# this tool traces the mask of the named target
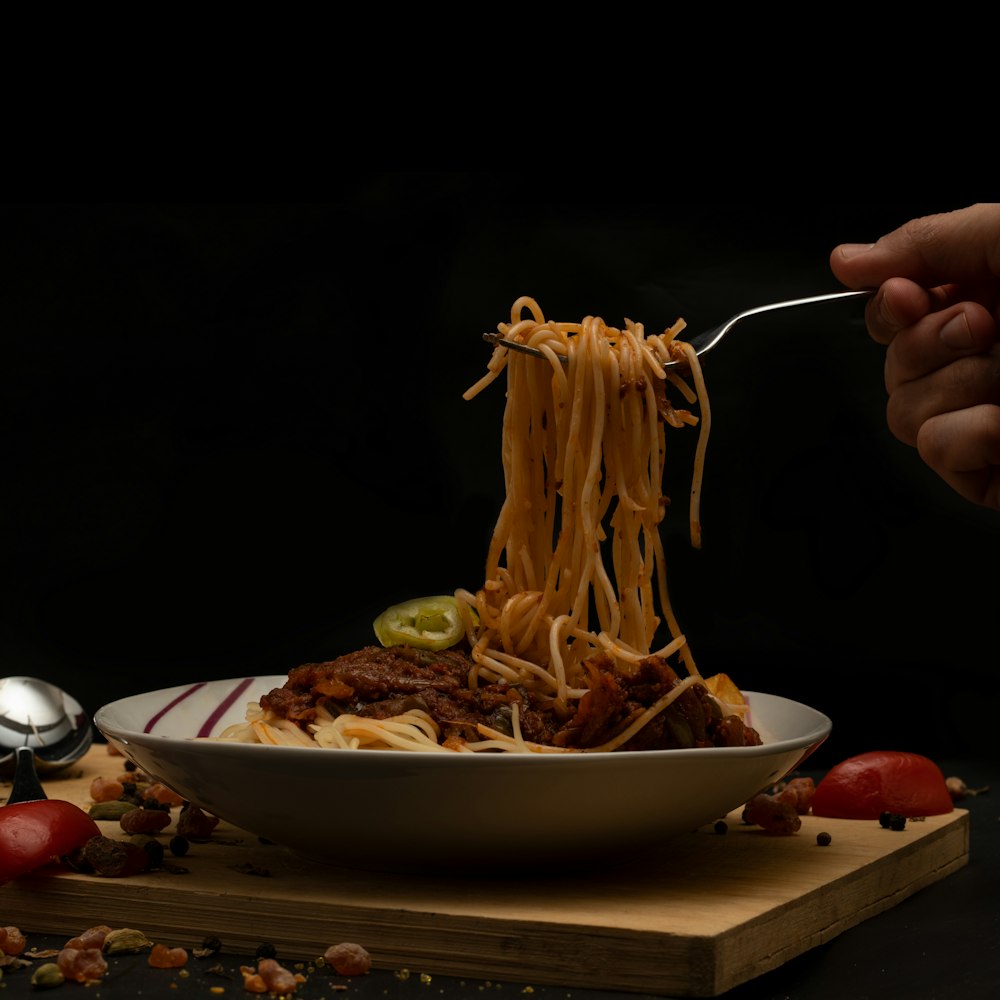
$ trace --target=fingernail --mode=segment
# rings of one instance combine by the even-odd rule
[[[847,258],[852,258],[862,254],[870,250],[875,245],[870,243],[868,244],[842,244],[839,249],[842,257]]]
[[[945,323],[939,333],[941,342],[951,350],[966,350],[973,346],[971,332],[964,312],[958,314]]]

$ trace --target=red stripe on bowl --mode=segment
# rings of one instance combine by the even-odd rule
[[[150,733],[156,724],[175,707],[197,691],[204,687],[206,682],[200,682],[189,688],[176,697],[149,719],[143,730],[144,733]]]
[[[255,678],[247,678],[237,685],[215,709],[199,729],[198,736],[203,737],[209,736],[214,726],[236,700],[254,682]]]

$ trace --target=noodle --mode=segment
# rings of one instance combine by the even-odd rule
[[[662,614],[673,639],[657,655],[680,654],[692,677],[700,676],[670,604],[659,528],[667,503],[661,489],[666,459],[665,423],[678,428],[699,422],[695,416],[666,402],[666,385],[680,389],[686,402],[699,401],[702,416],[688,513],[693,546],[701,546],[700,495],[709,422],[707,393],[697,357],[692,347],[675,339],[685,325],[680,321],[661,335],[647,336],[641,324],[626,320],[623,330],[610,327],[594,315],[574,324],[548,322],[534,299],[520,298],[513,305],[510,324],[499,324],[500,336],[545,350],[545,361],[497,345],[486,376],[464,393],[471,400],[506,369],[508,385],[502,452],[506,496],[490,542],[484,587],[474,595],[460,589],[456,596],[479,614],[480,626],[473,645],[473,660],[491,671],[504,654],[528,659],[546,671],[520,669],[519,684],[551,686],[559,710],[569,712],[570,689],[585,689],[581,664],[599,650],[612,655],[619,670],[628,671],[649,654]],[[693,388],[662,362],[682,361],[694,376]]]
[[[591,315],[576,323],[548,322],[535,299],[523,296],[512,304],[510,322],[497,325],[501,337],[542,351],[542,360],[497,345],[482,377],[463,394],[468,401],[506,374],[507,392],[501,447],[505,495],[489,544],[482,588],[455,592],[472,661],[468,689],[500,681],[538,695],[560,719],[570,719],[589,691],[593,668],[587,663],[599,654],[610,658],[618,675],[631,675],[650,657],[678,656],[689,674],[651,705],[633,713],[618,733],[586,751],[613,750],[624,745],[701,678],[670,602],[660,528],[669,500],[662,493],[669,429],[698,426],[688,517],[692,546],[701,545],[700,500],[710,416],[705,383],[694,348],[676,339],[685,326],[681,320],[659,335],[647,335],[642,325],[628,320],[620,330]],[[517,701],[511,704],[510,734],[480,722],[473,737],[441,739],[441,730],[431,715],[416,709],[384,720],[329,712],[322,704],[307,731],[252,704],[245,723],[230,727],[221,738],[277,744],[353,748],[528,752],[568,752],[566,747],[533,743],[524,737]],[[662,623],[671,639],[654,652],[651,647]],[[682,407],[674,406],[667,393],[680,394]],[[684,407],[698,403],[700,418]]]

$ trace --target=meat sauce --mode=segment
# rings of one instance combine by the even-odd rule
[[[618,671],[610,657],[600,654],[585,662],[587,691],[570,712],[558,712],[550,695],[503,682],[481,683],[472,690],[467,681],[473,663],[468,653],[456,648],[435,652],[406,646],[378,647],[370,646],[326,662],[304,664],[291,670],[284,686],[272,690],[260,700],[263,708],[305,726],[315,718],[318,706],[325,705],[335,712],[382,720],[416,708],[426,711],[442,728],[443,740],[479,739],[476,728],[480,723],[511,736],[513,705],[517,705],[521,735],[529,742],[569,749],[584,750],[600,746],[621,732],[680,681],[677,674],[664,658],[652,656],[641,661],[633,673]],[[760,735],[737,715],[726,716],[704,686],[695,683],[619,748],[625,751],[760,745]]]

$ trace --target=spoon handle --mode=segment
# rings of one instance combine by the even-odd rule
[[[7,804],[48,799],[36,772],[34,750],[26,745],[18,748],[16,752],[17,756],[16,767],[10,794],[7,800]]]

